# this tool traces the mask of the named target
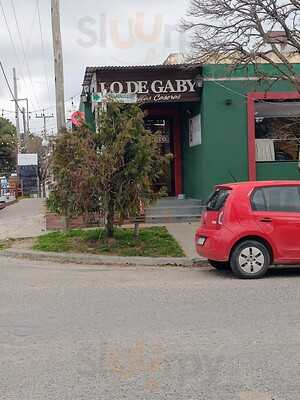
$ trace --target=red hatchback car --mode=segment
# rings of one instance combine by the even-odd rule
[[[247,279],[263,277],[271,264],[300,264],[300,181],[261,181],[218,185],[209,200],[206,209],[201,218],[201,224],[196,233],[196,246],[198,254],[207,258],[212,266],[221,270],[229,265],[236,276]]]

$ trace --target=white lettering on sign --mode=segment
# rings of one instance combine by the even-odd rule
[[[131,94],[135,94],[138,93],[139,89],[139,86],[137,82],[133,81],[128,81],[127,83],[126,81],[127,87],[127,93]]]
[[[101,82],[100,85],[100,92],[102,93],[106,93],[107,89],[106,84],[105,82]]]
[[[174,101],[178,100],[178,102],[181,98],[181,96],[180,94],[174,95],[175,94],[170,94],[164,95],[166,94],[160,95],[162,94],[158,94],[153,97],[153,101],[157,102],[162,101]]]
[[[191,80],[188,80],[186,81],[189,86],[189,91],[194,92],[196,91],[196,82],[195,82]]]
[[[151,88],[152,92],[157,93],[162,93],[163,91],[163,82],[159,80],[156,80],[152,82]]]
[[[175,90],[173,86],[171,81],[169,80],[168,80],[165,86],[164,91],[166,94],[167,92],[174,93],[175,91]]]
[[[138,93],[143,94],[148,94],[149,92],[148,86],[147,88],[148,82],[146,81],[138,81]]]
[[[195,84],[190,80],[176,80],[177,86],[177,92],[185,93],[191,91],[191,92],[195,92]]]
[[[124,88],[122,83],[120,82],[113,82],[110,86],[110,92],[117,94],[123,93],[124,92]]]
[[[119,94],[125,93],[132,94],[138,94],[143,95],[148,94],[151,92],[155,94],[160,94],[164,93],[171,94],[192,93],[196,92],[196,83],[191,79],[180,79],[176,80],[169,80],[165,81],[159,80],[149,81],[129,81],[123,82],[116,81],[111,83],[103,82],[99,83],[101,93],[105,93],[108,91],[112,93]]]

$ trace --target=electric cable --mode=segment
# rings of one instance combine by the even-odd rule
[[[29,80],[30,82],[33,95],[35,102],[39,108],[39,103],[34,86],[32,78],[31,72],[28,61],[22,36],[18,20],[16,13],[15,5],[14,4],[14,0],[11,0],[11,4],[13,12],[14,18],[17,28],[17,30],[21,46],[21,48],[27,71]]]
[[[45,81],[47,89],[48,95],[48,105],[52,104],[51,103],[50,89],[49,80],[47,73],[47,70],[46,65],[47,65],[45,52],[45,48],[43,34],[41,20],[40,9],[40,5],[39,0],[37,0],[37,10],[39,27],[40,35],[41,46],[43,61],[43,65]]]
[[[50,105],[52,106],[37,109],[31,110],[28,112],[31,113],[42,112],[44,109],[45,111],[56,107],[56,105],[54,104]],[[66,104],[72,100],[77,98],[81,95],[81,91],[80,93],[77,93],[77,94],[70,97],[65,100],[65,104]],[[11,110],[4,110],[4,111],[12,113],[15,113],[15,111]]]
[[[17,99],[15,99],[15,97],[10,85],[4,69],[2,62],[0,60],[0,67],[2,71],[4,77],[8,88],[10,93],[18,108],[21,113],[23,113],[23,112],[20,107],[18,103]]]
[[[14,42],[13,36],[10,29],[5,11],[1,0],[0,1],[0,5],[2,12],[4,20],[6,27],[10,40],[12,47],[14,51],[16,60],[18,65],[19,73],[21,79],[26,87],[27,91],[28,89],[28,88],[26,80],[25,81],[23,72],[19,58],[18,53],[16,46]]]

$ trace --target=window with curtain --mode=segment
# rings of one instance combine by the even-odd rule
[[[300,101],[259,101],[255,103],[255,110],[256,128],[255,132],[256,144],[256,162],[267,162],[274,161],[278,162],[299,161],[300,139]]]

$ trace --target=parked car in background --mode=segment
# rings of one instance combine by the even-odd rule
[[[265,275],[270,265],[284,265],[300,264],[300,181],[261,181],[218,185],[209,200],[202,216],[200,226],[196,233],[196,247],[198,254],[207,258],[212,266],[218,269],[230,267],[235,275],[240,278],[260,278]]]
[[[5,208],[6,206],[6,196],[1,196],[0,194],[0,210]]]

